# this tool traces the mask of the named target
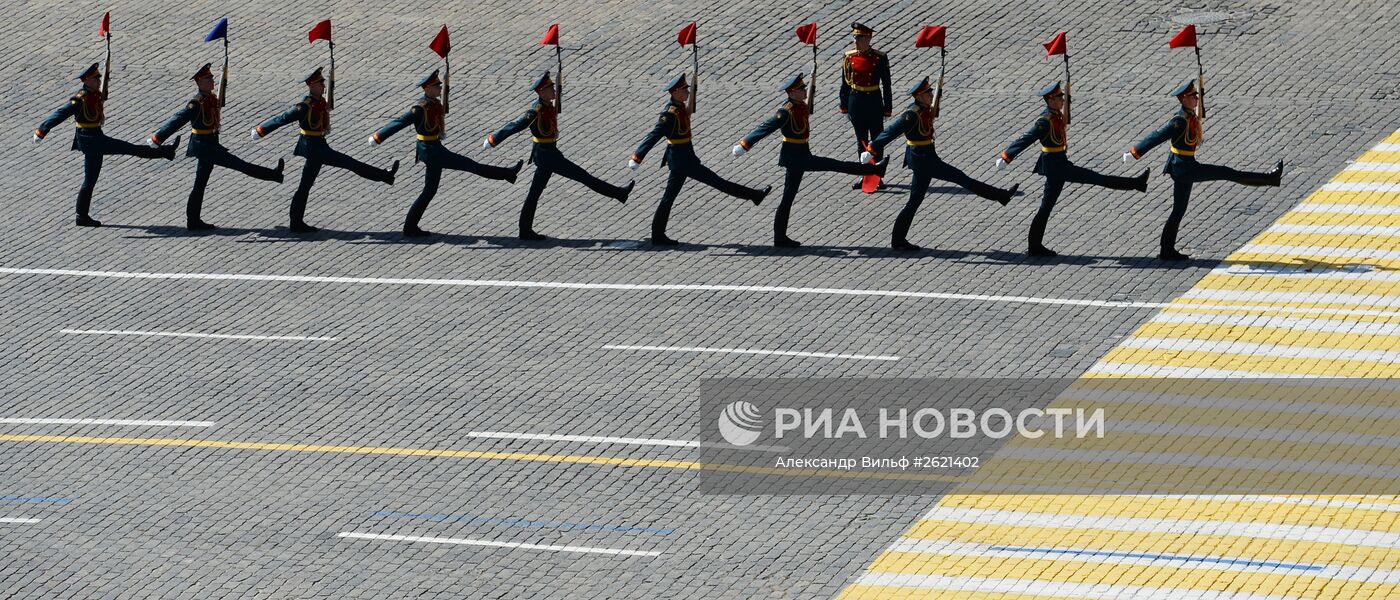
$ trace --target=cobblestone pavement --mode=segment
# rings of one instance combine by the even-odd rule
[[[1135,339],[1201,338],[1229,343],[1313,346],[1266,341],[1252,330],[1205,336],[1199,312],[1179,307],[1241,282],[1221,270],[1313,259],[1322,270],[1395,266],[1389,187],[1362,201],[1308,196],[1326,184],[1395,184],[1386,172],[1345,167],[1400,124],[1400,57],[1389,2],[991,5],[963,0],[934,8],[900,1],[710,6],[621,2],[571,5],[491,2],[455,7],[412,1],[386,16],[367,4],[241,2],[229,13],[233,60],[224,142],[236,153],[262,165],[289,158],[288,174],[300,171],[290,134],[249,142],[245,131],[301,97],[301,76],[326,60],[323,47],[306,45],[305,30],[324,17],[336,21],[338,84],[331,144],[374,164],[405,160],[394,188],[364,182],[342,171],[323,173],[308,210],[308,221],[325,229],[312,237],[285,230],[292,181],[279,186],[216,172],[204,207],[214,234],[187,234],[182,215],[194,164],[108,159],[94,215],[109,226],[89,230],[72,227],[72,201],[81,175],[64,126],[35,148],[27,133],[71,92],[70,76],[100,56],[97,18],[112,9],[116,60],[106,132],[133,141],[151,133],[193,90],[187,78],[201,63],[220,60],[220,48],[198,42],[225,8],[202,0],[183,3],[27,2],[0,21],[0,596],[310,598],[819,598],[860,592],[884,551],[923,517],[948,507],[940,498],[703,496],[695,492],[696,382],[705,377],[1076,377],[1111,363],[1247,371],[1261,363],[1188,360],[1192,350],[1132,348]],[[913,256],[886,251],[890,223],[902,204],[907,172],[892,169],[893,193],[865,196],[850,190],[848,176],[809,176],[794,214],[792,236],[808,244],[797,251],[769,246],[774,201],[758,208],[698,187],[683,192],[669,228],[681,248],[650,250],[642,241],[664,181],[658,156],[640,168],[636,191],[624,206],[560,180],[544,198],[535,228],[555,239],[523,244],[513,237],[524,187],[448,174],[423,226],[442,235],[407,243],[397,233],[423,174],[402,137],[370,150],[363,138],[410,104],[419,75],[437,66],[425,47],[446,22],[455,34],[449,146],[485,163],[509,164],[529,153],[521,139],[487,153],[478,140],[528,106],[531,72],[553,65],[552,51],[536,43],[550,23],[562,23],[566,82],[561,148],[595,174],[619,183],[635,142],[651,127],[668,75],[686,67],[690,56],[674,45],[675,31],[699,18],[702,67],[696,149],[711,167],[745,184],[782,184],[773,143],[737,160],[726,149],[779,103],[771,89],[790,71],[810,69],[811,55],[791,35],[796,24],[821,22],[822,52],[812,147],[829,156],[854,155],[847,128],[836,110],[837,62],[850,20],[863,20],[894,59],[896,90],[937,68],[937,57],[911,47],[920,24],[950,26],[949,88],[940,122],[939,154],[970,174],[1026,193],[1006,208],[959,193],[932,194],[910,236],[930,250]],[[1038,43],[1067,28],[1074,62],[1076,100],[1070,152],[1083,165],[1115,174],[1135,173],[1117,155],[1172,113],[1167,91],[1194,73],[1194,58],[1164,48],[1168,32],[1196,19],[1202,24],[1211,112],[1202,159],[1258,170],[1286,159],[1290,171],[1281,190],[1200,185],[1183,230],[1183,245],[1196,257],[1183,267],[1160,264],[1154,257],[1170,181],[1157,174],[1148,194],[1069,189],[1049,228],[1058,261],[1029,261],[1020,254],[1042,185],[1025,160],[996,174],[992,161],[1038,112],[1034,92],[1061,72]],[[1048,573],[1085,568],[1083,587],[1055,587],[1095,598],[1153,584],[1150,571],[1114,580],[1072,561],[1041,564]],[[604,346],[705,347],[901,357],[900,360],[610,349]],[[1394,509],[1308,516],[1395,535]],[[1262,595],[1324,597],[1332,589],[1288,582],[1269,590],[1240,574],[1233,590]],[[1008,596],[1005,588],[963,587],[959,595],[913,584],[900,593],[974,598]],[[1366,550],[1364,564],[1393,584],[1396,554]],[[1332,222],[1308,205],[1373,206]],[[1387,275],[1339,293],[1393,295]],[[1190,335],[1164,335],[1178,313],[1196,315]],[[1339,374],[1390,377],[1396,359],[1380,354],[1380,370]],[[1379,227],[1378,231],[1289,229],[1292,226]],[[1391,163],[1376,146],[1360,163]]]

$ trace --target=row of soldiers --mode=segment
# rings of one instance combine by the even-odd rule
[[[804,74],[791,75],[779,88],[786,98],[773,114],[734,146],[732,154],[738,157],[775,132],[783,137],[778,164],[786,169],[783,195],[774,220],[774,245],[781,247],[801,246],[787,235],[790,213],[805,173],[826,171],[883,178],[888,167],[887,147],[902,137],[905,141],[903,165],[913,173],[908,198],[892,229],[891,246],[900,251],[920,249],[907,239],[913,220],[933,180],[946,181],[1005,207],[1018,188],[1002,189],[973,178],[937,157],[934,141],[934,121],[938,117],[942,91],[924,78],[908,89],[909,105],[887,126],[884,118],[894,116],[889,57],[871,46],[874,30],[857,22],[851,27],[856,46],[844,54],[839,107],[853,125],[860,160],[845,161],[814,155],[809,147],[811,109]],[[221,101],[214,92],[214,76],[207,63],[192,76],[198,93],[140,146],[103,135],[104,97],[97,63],[78,75],[83,87],[34,131],[35,143],[71,116],[77,125],[73,148],[84,154],[84,178],[77,200],[77,226],[101,226],[90,214],[91,197],[106,155],[174,159],[183,127],[191,127],[186,155],[198,159],[194,184],[187,205],[187,226],[194,231],[214,228],[200,218],[205,187],[215,166],[227,168],[266,181],[283,182],[285,163],[268,168],[239,159],[219,142]],[[1028,235],[1028,255],[1040,257],[1056,255],[1043,242],[1050,215],[1066,183],[1088,184],[1118,190],[1147,191],[1148,170],[1135,177],[1107,176],[1073,164],[1067,155],[1071,97],[1068,85],[1057,81],[1040,91],[1046,107],[1027,132],[1009,145],[995,161],[1000,170],[1038,143],[1041,151],[1034,172],[1046,178],[1043,198]],[[1284,163],[1265,173],[1251,173],[1197,162],[1194,155],[1203,138],[1202,91],[1192,79],[1171,92],[1182,105],[1168,123],[1133,146],[1122,158],[1135,160],[1169,140],[1171,152],[1164,173],[1174,179],[1174,206],[1162,233],[1160,257],[1165,260],[1187,259],[1176,247],[1177,232],[1195,182],[1222,180],[1257,186],[1279,186]],[[618,186],[598,178],[567,158],[556,145],[563,83],[545,71],[530,85],[537,98],[524,114],[484,138],[482,147],[490,150],[528,129],[533,143],[530,160],[536,168],[520,214],[519,237],[525,240],[545,239],[532,228],[537,204],[553,174],[580,182],[599,195],[625,203],[636,182]],[[692,179],[758,206],[773,188],[758,189],[727,180],[703,164],[693,149],[688,81],[683,73],[666,84],[667,101],[654,126],[631,155],[627,165],[634,171],[657,144],[667,142],[663,164],[669,167],[669,177],[651,226],[651,244],[662,246],[678,244],[666,234],[670,211],[685,182]],[[446,135],[443,83],[437,70],[417,83],[424,93],[407,111],[368,137],[374,147],[412,126],[416,137],[415,159],[426,166],[423,189],[408,211],[402,233],[413,238],[429,235],[419,224],[437,190],[444,170],[466,171],[487,179],[515,182],[525,161],[507,167],[483,164],[449,150],[443,143]],[[300,182],[290,205],[290,230],[299,233],[317,231],[303,220],[309,194],[320,171],[327,166],[350,170],[362,178],[393,185],[399,162],[384,170],[332,149],[325,138],[331,127],[325,80],[319,67],[304,79],[309,91],[301,101],[251,130],[255,141],[295,122],[301,132],[294,154],[305,159]]]

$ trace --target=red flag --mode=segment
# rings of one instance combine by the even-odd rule
[[[1197,35],[1195,24],[1187,26],[1173,37],[1169,42],[1169,48],[1193,47],[1197,47]]]
[[[450,52],[451,46],[447,26],[443,25],[440,31],[430,44],[429,48],[441,57],[446,59]]]
[[[1042,45],[1046,48],[1047,56],[1062,55],[1067,54],[1066,32],[1060,32],[1049,42]]]
[[[814,22],[799,26],[796,30],[796,35],[800,42],[807,45],[816,45],[817,24]]]
[[[559,46],[559,24],[553,24],[549,29],[540,43],[542,45],[552,45]]]
[[[99,30],[99,37],[106,37],[110,30],[110,12],[106,12],[103,16]]]
[[[916,40],[916,48],[926,48],[937,47],[944,48],[946,41],[946,27],[941,26],[925,26],[920,32]]]
[[[316,24],[308,33],[308,39],[310,43],[320,40],[324,40],[328,41],[332,40],[331,27],[331,20],[325,20]]]
[[[692,23],[683,28],[678,34],[677,41],[682,47],[696,43],[697,22],[692,22]]]

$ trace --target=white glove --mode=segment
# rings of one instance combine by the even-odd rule
[[[381,145],[372,134],[368,139],[368,143],[371,147],[375,147]]]
[[[629,169],[634,171],[640,167],[640,163],[633,159],[629,159],[628,164]]]
[[[996,169],[1001,172],[1007,168],[1008,164],[1005,160],[1000,157],[996,159]]]
[[[739,157],[744,155],[747,151],[740,145],[735,145],[732,149],[732,155],[735,157]]]
[[[493,147],[489,138],[483,140],[482,145],[482,149],[489,150],[493,148]]]
[[[874,160],[873,155],[867,151],[863,151],[860,155],[860,162],[864,163],[873,164]]]
[[[250,131],[252,141],[259,141],[263,137],[259,135],[257,128],[255,128]]]
[[[152,137],[148,137],[146,140],[147,145],[152,148],[158,148],[160,145]]]
[[[40,136],[37,132],[32,135],[32,144],[38,144],[42,142],[44,138]]]
[[[1134,158],[1131,152],[1124,152],[1122,156],[1122,162],[1127,163],[1129,162],[1129,160]]]

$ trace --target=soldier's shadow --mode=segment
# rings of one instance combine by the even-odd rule
[[[107,227],[142,232],[146,235],[133,235],[123,236],[129,239],[176,239],[210,237],[226,237],[257,236],[253,238],[236,240],[235,243],[266,243],[309,242],[331,240],[355,240],[365,237],[366,233],[322,229],[313,233],[293,233],[286,227],[263,229],[220,227],[212,230],[192,231],[184,227],[164,225],[103,225]]]
[[[375,232],[362,234],[353,244],[383,245],[387,244],[400,245],[449,245],[469,250],[545,249],[554,248],[569,248],[587,251],[625,249],[609,247],[618,244],[636,244],[635,240],[609,239],[575,239],[550,237],[544,240],[532,241],[522,240],[515,236],[469,235],[465,234],[435,233],[431,236],[414,238],[406,237],[399,232]]]

